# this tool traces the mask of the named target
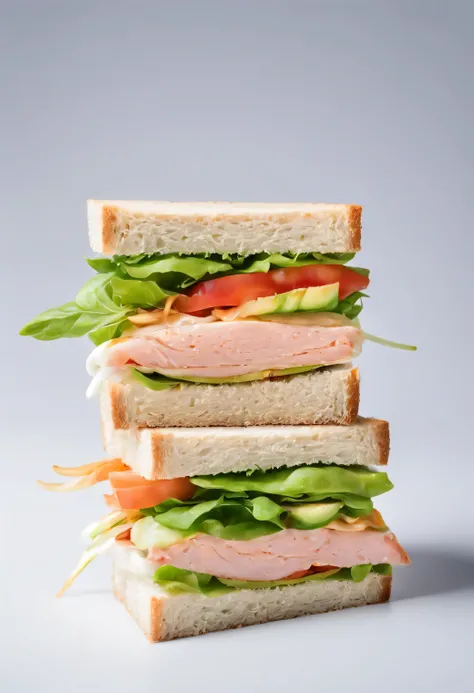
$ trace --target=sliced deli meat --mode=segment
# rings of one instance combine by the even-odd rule
[[[346,325],[329,327],[256,320],[241,320],[228,323],[198,321],[188,324],[154,325],[136,330],[128,337],[112,341],[101,355],[102,366],[119,367],[132,364],[168,375],[195,377],[214,377],[219,378],[243,375],[267,369],[280,370],[295,367],[336,364],[349,361],[360,353],[363,337],[361,331],[355,327]]]
[[[376,564],[385,563],[393,565],[410,563],[408,556],[392,533],[373,530],[352,533],[324,528],[306,531],[289,529],[248,541],[232,541],[209,535],[200,534],[175,544],[165,549],[151,548],[147,558],[158,567],[167,565],[230,579],[264,581],[283,579],[299,571],[308,570],[311,566],[328,565],[342,568],[371,563]]]

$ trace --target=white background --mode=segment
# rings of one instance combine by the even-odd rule
[[[0,2],[2,262],[2,386],[0,690],[9,691],[171,691],[332,689],[370,692],[472,690],[474,599],[473,503],[474,462],[470,435],[473,411],[472,342],[473,177],[472,4],[459,2],[257,2],[122,2],[19,2]],[[82,547],[77,538],[82,527],[102,513],[99,489],[74,495],[49,496],[35,487],[35,478],[50,478],[51,464],[79,465],[102,456],[97,403],[85,401],[87,339],[44,343],[16,336],[20,327],[38,312],[71,299],[88,277],[85,202],[87,197],[138,199],[221,199],[259,201],[338,201],[364,204],[363,251],[357,264],[372,268],[371,296],[362,315],[367,331],[419,345],[416,355],[367,344],[362,359],[362,413],[390,419],[392,430],[390,474],[397,487],[378,504],[413,559],[413,567],[394,571],[394,598],[391,604],[150,646],[110,592],[108,561],[94,563],[65,598],[56,602],[53,595],[75,563]]]

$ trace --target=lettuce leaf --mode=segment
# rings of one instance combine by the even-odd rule
[[[153,577],[154,582],[158,584],[170,594],[180,594],[184,593],[201,594],[208,597],[218,596],[226,593],[232,591],[232,588],[226,586],[213,576],[203,573],[199,573],[166,565],[158,568]]]
[[[275,494],[295,498],[304,494],[310,495],[316,494],[329,498],[333,498],[335,494],[347,493],[368,498],[373,497],[391,490],[393,486],[386,473],[373,471],[367,467],[357,466],[344,467],[335,465],[316,464],[294,468],[283,468],[264,471],[242,472],[193,477],[192,483],[202,488],[215,488],[227,491],[248,492],[250,491],[270,495]]]
[[[131,371],[134,378],[147,388],[156,391],[164,390],[183,385],[183,382],[176,379],[165,376],[158,373],[145,373],[133,368]]]
[[[380,574],[391,575],[391,566],[387,564],[372,565],[368,564],[350,568],[336,569],[329,570],[322,573],[316,573],[296,579],[287,579],[272,581],[247,581],[219,578],[203,573],[199,573],[167,565],[159,568],[155,571],[153,578],[154,582],[167,592],[173,595],[188,593],[200,594],[207,597],[219,596],[235,589],[255,589],[280,587],[299,584],[311,581],[330,580],[351,580],[359,582],[366,578],[371,571]]]
[[[230,498],[223,494],[216,498],[209,500],[197,499],[185,502],[171,499],[159,505],[154,508],[154,519],[161,525],[174,530],[183,532],[183,536],[190,533],[201,532],[225,539],[245,541],[279,531],[285,527],[282,517],[287,514],[284,508],[267,497],[245,498],[238,499]]]
[[[228,254],[222,256],[205,254],[190,256],[176,254],[158,255],[115,256],[111,258],[94,258],[86,261],[98,274],[87,282],[77,295],[76,300],[44,312],[37,316],[21,329],[20,334],[43,340],[78,337],[88,334],[95,345],[120,336],[128,321],[128,316],[135,314],[138,308],[153,308],[161,306],[168,296],[184,291],[198,281],[235,273],[266,272],[277,267],[294,267],[312,264],[347,264],[355,254],[267,254],[263,253],[247,257]],[[359,315],[361,305],[349,297],[340,304],[345,315]],[[352,269],[366,276],[369,271],[361,268]]]
[[[157,282],[163,274],[170,281],[176,282],[176,289],[186,286],[200,280],[208,275],[220,274],[229,272],[233,267],[226,262],[221,262],[197,256],[188,256],[170,255],[147,258],[143,261],[132,263],[125,259],[117,263],[123,272],[135,279],[148,279],[155,276]],[[183,275],[183,278],[174,275]]]

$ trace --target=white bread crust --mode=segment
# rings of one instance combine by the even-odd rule
[[[301,426],[218,427],[208,428],[115,428],[109,398],[101,397],[101,404],[104,447],[109,456],[120,458],[137,473],[148,479],[169,478],[275,468],[285,466],[292,467],[319,462],[343,465],[387,465],[389,449],[389,430],[387,421],[358,418],[355,423],[347,426],[327,425]]]
[[[237,253],[246,255],[263,252],[286,253],[322,252],[326,253],[355,252],[360,250],[361,222],[361,206],[347,204],[295,203],[162,202],[88,200],[88,220],[90,244],[93,250],[101,254],[180,253]]]
[[[135,550],[117,546],[114,557],[113,586],[115,595],[124,605],[150,641],[156,642],[244,626],[347,608],[384,602],[390,598],[391,577],[371,573],[360,583],[349,581],[318,581],[302,583],[298,585],[254,590],[240,590],[214,597],[208,597],[198,594],[186,594],[170,596],[154,583],[150,577],[135,575],[130,569],[130,553]]]
[[[116,428],[142,427],[186,427],[338,424],[351,424],[357,416],[359,401],[359,369],[345,364],[298,375],[243,383],[218,385],[188,384],[165,390],[154,391],[132,378],[122,383],[106,381],[101,396],[108,400]]]

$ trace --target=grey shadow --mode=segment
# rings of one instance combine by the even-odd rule
[[[402,600],[465,590],[474,589],[474,550],[470,552],[452,551],[430,547],[415,546],[406,548],[412,561],[412,565],[394,569],[392,600]]]

